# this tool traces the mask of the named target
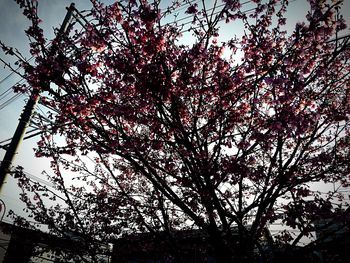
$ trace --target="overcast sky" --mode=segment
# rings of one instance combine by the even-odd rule
[[[28,24],[26,19],[21,12],[14,0],[0,0],[0,40],[11,46],[18,48],[25,56],[29,58],[28,52],[27,39],[23,32]],[[39,14],[43,22],[43,26],[45,34],[49,38],[53,38],[53,27],[59,27],[63,20],[66,13],[66,7],[70,5],[71,0],[39,0]],[[3,109],[0,108],[0,142],[11,137],[18,123],[19,117],[24,105],[25,96],[22,96]],[[35,159],[32,148],[36,145],[37,137],[24,142],[21,146],[19,153],[14,164],[24,166],[26,171],[39,176],[42,170],[49,166],[46,159]],[[9,179],[0,196],[6,203],[7,209],[21,210],[18,201],[18,191],[13,180]],[[290,1],[290,10],[288,14],[288,18],[291,24],[303,19],[304,15],[307,11],[307,5],[305,5],[305,0],[298,0],[294,1]],[[5,81],[0,84],[0,95],[15,83],[21,79],[14,74]],[[84,10],[90,7],[89,0],[76,0],[76,6],[78,10]],[[345,0],[345,5],[343,9],[343,13],[346,17],[350,17],[350,0]],[[0,81],[10,73],[8,69],[4,69],[2,63],[0,66]],[[10,92],[7,98],[0,97],[0,105],[14,94]],[[13,62],[9,57],[4,58],[4,54],[0,50],[0,57],[9,62]],[[2,161],[4,150],[0,148],[0,157]],[[106,0],[106,2],[112,2],[112,0]]]

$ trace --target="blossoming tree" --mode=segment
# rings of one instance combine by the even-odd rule
[[[247,13],[243,4],[236,0],[213,1],[176,1],[165,9],[160,1],[116,1],[110,7],[92,0],[93,8],[88,16],[75,11],[76,23],[67,34],[47,47],[36,12],[36,1],[19,1],[32,24],[27,33],[31,40],[31,52],[35,58],[35,66],[22,61],[28,85],[19,88],[41,95],[41,103],[50,109],[50,123],[42,125],[43,134],[37,150],[37,156],[51,157],[53,173],[50,177],[55,189],[33,183],[23,175],[18,179],[23,191],[22,197],[35,220],[48,225],[53,233],[61,235],[70,231],[76,233],[92,247],[96,240],[110,242],[124,234],[149,232],[166,234],[168,241],[179,230],[198,229],[207,237],[210,253],[222,262],[231,262],[234,258],[251,262],[249,251],[255,246],[264,261],[269,257],[261,242],[262,233],[270,223],[279,222],[299,231],[295,234],[287,228],[276,235],[276,241],[296,245],[302,237],[312,234],[314,222],[321,219],[348,216],[348,208],[334,205],[335,198],[344,198],[337,190],[323,194],[313,187],[313,182],[349,184],[349,143],[350,78],[348,38],[339,37],[347,25],[339,13],[340,1],[309,1],[310,9],[304,22],[299,22],[289,34],[285,26],[288,1],[247,1],[255,8]],[[191,19],[191,25],[182,24],[180,17],[171,22],[167,19],[182,8]],[[232,34],[229,40],[221,43],[220,27],[228,28]],[[83,182],[69,186],[66,181],[70,176]],[[243,25],[244,34],[235,35],[238,25]],[[190,33],[192,41],[186,44],[185,35]]]

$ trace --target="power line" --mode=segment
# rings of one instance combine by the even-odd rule
[[[21,76],[21,79],[18,81],[13,85],[12,85],[3,92],[0,95],[0,100],[1,100],[8,96],[11,92],[14,86],[24,83],[25,79]],[[19,98],[21,96],[15,96],[21,93],[18,93],[14,95],[11,98],[4,102],[0,105],[0,110],[1,110]],[[10,67],[12,71],[11,73],[10,73],[1,80],[0,79],[0,84],[1,84],[11,77],[13,74],[17,73],[19,69],[23,68],[22,64],[21,66],[19,66],[15,69],[13,69]],[[28,60],[25,60],[23,61],[27,63],[34,59],[34,56],[31,56]],[[6,64],[2,59],[0,60],[5,66],[9,67],[9,64]],[[44,46],[46,47],[50,46],[51,42],[51,41]]]
[[[0,104],[0,110],[4,109],[6,107],[21,97],[24,96],[22,93],[19,93],[14,95],[9,99],[4,102],[5,103]]]
[[[27,134],[35,132],[33,131],[38,131],[38,132],[31,135],[27,136],[23,138],[25,140],[47,132],[47,131],[40,130],[40,128],[36,128],[32,130],[25,133]],[[345,35],[336,39],[332,39],[326,42],[328,42],[329,43],[341,40],[347,41],[350,37],[350,34],[347,35]],[[9,138],[0,142],[0,148],[6,149],[9,144],[1,145],[1,144],[11,140],[13,138]],[[59,111],[47,105],[42,105],[57,113],[59,113]],[[66,124],[60,125],[60,127],[63,127],[67,125],[69,125],[72,123],[68,123]],[[51,121],[45,117],[41,115],[38,115],[42,117],[47,121]],[[50,130],[52,127],[48,129]]]
[[[12,87],[9,87],[7,90],[0,94],[0,99],[4,98],[5,97],[10,93],[11,93],[12,89]]]
[[[193,15],[189,15],[185,17],[184,17],[172,22],[165,24],[167,25],[171,24],[175,24],[179,22],[180,21],[186,20],[189,19],[193,19]],[[210,11],[214,10],[218,8],[224,7],[227,4],[223,3],[225,4],[218,5],[218,6],[207,9],[206,10],[207,12]],[[249,0],[244,2],[240,5],[242,6],[247,4],[253,1],[251,0]],[[223,10],[219,10],[221,11],[218,11],[212,14],[214,15],[218,14]],[[179,25],[181,26],[185,25],[189,23],[192,23],[190,22],[186,22],[186,23]],[[246,12],[245,10],[244,13]]]
[[[8,146],[6,145],[1,146],[1,144],[11,141],[12,137],[7,139],[6,139],[2,141],[0,141],[0,148],[3,147],[1,148]],[[33,128],[32,130],[26,131],[25,135],[26,134],[30,134],[41,129],[37,128]]]
[[[175,9],[172,11],[174,12],[176,11],[177,12],[181,11],[187,8],[185,7],[188,5],[199,3],[202,0],[192,0],[190,1],[184,1],[184,3],[179,6]],[[163,13],[165,13],[168,11],[163,11]]]
[[[23,139],[24,134],[33,113],[36,105],[39,101],[40,93],[34,90],[33,90],[21,116],[21,118],[15,132],[10,144],[6,150],[6,152],[2,162],[0,166],[0,191],[6,176],[9,171],[18,148],[20,144]],[[56,39],[59,39],[66,32],[67,28],[71,21],[73,11],[75,10],[74,4],[71,4],[67,11],[66,15],[57,35]],[[49,84],[43,81],[42,85],[47,85]],[[54,52],[51,48],[50,53]]]
[[[2,79],[0,80],[0,84],[1,84],[11,77],[11,76],[16,73],[14,72],[18,70],[22,67],[20,66],[16,68],[15,71],[11,71],[11,73],[10,73]]]
[[[1,104],[0,106],[0,110],[7,106],[19,98],[19,94],[16,94],[6,101]],[[30,135],[24,138],[25,139],[31,138],[37,135],[44,133],[44,131],[40,131],[38,132]],[[338,41],[349,37],[349,35],[345,35],[347,36],[343,36],[336,39],[330,40],[327,42]],[[46,115],[45,114],[42,109],[38,109],[44,114],[38,116],[42,116],[45,121],[51,121],[42,115]],[[186,17],[171,23],[178,23],[176,22],[186,19],[194,17],[192,16],[188,16]],[[57,110],[47,105],[43,105],[53,111],[58,112]],[[37,128],[25,133],[28,134],[39,130],[41,129]],[[191,4],[189,3],[197,2],[199,1],[193,1],[191,2],[182,4],[181,6],[185,6]],[[249,0],[241,4],[243,5],[253,1]],[[1,142],[0,143],[0,144],[8,141],[11,139],[8,139]],[[9,145],[2,145],[1,148],[5,148]],[[224,6],[224,4],[223,4],[216,7],[217,8]],[[180,25],[183,26],[189,23],[187,22]],[[183,10],[186,8],[182,8],[177,10],[178,11]],[[75,10],[79,15],[80,13],[79,11],[75,9]],[[11,89],[11,88],[7,89],[3,94]],[[244,13],[250,11],[250,8],[249,10],[245,10]],[[209,8],[208,11],[212,10],[214,8]],[[32,57],[27,61],[29,61],[34,57]],[[295,2],[296,0],[292,1]],[[78,18],[75,19],[79,20]],[[6,78],[9,77],[8,75]],[[217,14],[217,13],[218,12],[214,13]]]
[[[24,171],[23,172],[23,173],[32,179],[33,179],[38,182],[46,185],[47,186],[51,187],[52,189],[54,186],[55,185],[51,182],[47,180],[43,179],[28,172]]]
[[[185,10],[187,6],[198,3],[200,1],[198,0],[194,0],[190,1],[185,1],[179,6],[170,12],[173,13],[178,12]],[[19,97],[20,96],[13,95],[12,97],[0,105],[0,110],[11,104],[12,102],[16,101]],[[180,21],[187,20],[193,18],[192,14],[187,16],[179,19],[173,22],[171,22],[164,25],[167,25],[176,24]],[[223,3],[215,7],[209,8],[206,10],[209,11],[223,7],[227,4]],[[3,82],[15,73],[14,71],[8,75],[0,81],[0,85]],[[191,20],[190,22],[186,22],[177,26],[182,27],[191,23]],[[251,2],[252,2],[252,0],[248,0],[241,4],[241,6],[242,6]],[[34,57],[35,56],[31,56],[26,62],[27,62],[31,61]],[[76,8],[75,10],[81,17],[81,12],[79,12]],[[166,8],[163,12],[163,14],[169,12]],[[4,93],[10,91],[11,89],[12,88],[8,88]],[[22,67],[23,66],[19,66],[15,71],[16,71]],[[243,12],[245,13],[250,11],[251,10],[247,10]],[[219,13],[220,12],[215,12],[214,15]],[[182,31],[186,33],[187,30]],[[75,19],[79,20],[76,16]],[[18,82],[14,85],[16,85],[20,82]],[[0,97],[1,98],[2,93]]]

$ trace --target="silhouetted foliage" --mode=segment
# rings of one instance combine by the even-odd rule
[[[268,261],[269,256],[260,237],[270,223],[280,222],[301,232],[283,230],[275,236],[277,242],[295,245],[314,230],[312,223],[319,219],[342,217],[346,209],[335,206],[333,201],[343,195],[334,190],[325,194],[313,189],[313,182],[349,184],[349,110],[350,102],[348,38],[336,39],[347,26],[337,11],[342,1],[309,1],[310,9],[304,22],[299,22],[288,34],[285,26],[288,1],[250,1],[244,4],[234,0],[214,1],[177,1],[161,11],[161,2],[131,1],[118,1],[108,7],[95,0],[90,14],[74,13],[80,22],[72,26],[70,32],[48,45],[39,25],[34,1],[18,1],[33,25],[26,32],[31,40],[31,52],[35,58],[35,66],[21,60],[29,89],[42,96],[41,103],[50,108],[50,123],[42,126],[44,133],[38,145],[37,156],[51,157],[53,173],[50,178],[55,190],[31,181],[23,175],[18,181],[24,192],[22,198],[34,220],[48,225],[52,233],[63,235],[69,230],[79,234],[87,245],[93,262],[94,241],[111,242],[120,236],[146,232],[166,234],[170,244],[175,232],[200,229],[205,235],[213,255],[220,262],[231,262],[234,258],[250,262],[255,247],[263,260]],[[181,13],[191,17],[191,24],[181,24]],[[70,176],[82,182],[70,186],[64,181]],[[180,15],[173,23],[168,21],[177,11]],[[233,34],[229,40],[222,42],[221,35]],[[237,226],[238,238],[234,237],[232,229]],[[238,34],[240,24],[245,32]],[[247,5],[255,7],[247,13]]]

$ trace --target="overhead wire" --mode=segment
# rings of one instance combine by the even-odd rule
[[[1,104],[0,105],[0,110],[4,109],[6,107],[21,97],[22,97],[23,93],[16,93],[12,95],[12,97]],[[13,87],[17,85],[21,84],[26,81],[25,80],[22,76],[21,79],[14,84],[9,87],[3,92],[0,95],[0,100],[4,99],[6,97],[10,94],[13,89]],[[3,78],[0,80],[0,84],[4,83],[7,80],[13,75],[19,71],[23,66],[19,66],[15,69],[12,69],[12,72],[11,72]],[[35,58],[34,57],[33,54],[29,59],[25,60],[23,61],[27,63],[28,63]],[[48,47],[51,43],[53,41],[49,41],[45,46],[46,47]],[[5,66],[9,66],[2,60],[1,60]]]
[[[53,185],[52,183],[27,172],[24,173],[27,175],[38,182],[42,183],[48,186],[52,187]],[[17,95],[23,95],[22,92],[21,94],[17,94],[13,96],[9,99],[1,104],[0,105],[0,110],[11,104],[13,102],[18,99]],[[27,134],[31,134],[27,136],[23,139],[27,139],[43,133],[43,131],[42,131],[35,133],[33,132],[41,130],[39,128],[35,128],[25,133]],[[8,88],[7,90],[0,94],[0,100],[1,100],[3,96],[4,99],[12,88]],[[183,21],[187,19],[192,18],[192,16],[188,16],[188,17],[183,18],[171,23],[176,23],[180,21]],[[2,83],[10,77],[13,73],[13,72],[0,81],[0,85]],[[336,40],[332,40],[332,41],[336,41],[350,36],[346,35],[341,38],[337,38]],[[43,110],[39,107],[38,106],[39,112],[40,110],[43,115],[46,115]],[[0,147],[2,147],[1,144],[7,141],[12,140],[10,139],[3,141],[0,142]],[[179,26],[184,26],[192,22],[187,22],[182,24]],[[45,107],[47,107],[52,110],[56,110],[45,105]],[[243,12],[249,12],[252,10],[250,9],[245,11]],[[247,3],[252,1],[247,1],[243,4]],[[218,15],[218,12],[214,13]],[[273,232],[277,230],[272,230]],[[292,1],[293,2],[297,0]]]
[[[198,0],[194,0],[190,1],[185,1],[179,6],[170,12],[173,12],[171,13],[179,12],[184,10],[189,6],[196,3],[201,2]],[[14,95],[10,98],[1,104],[0,105],[0,110],[1,110],[9,105],[21,97],[19,93]],[[184,17],[172,22],[167,23],[166,25],[171,24],[176,24],[180,21],[181,21],[192,18],[193,16],[191,15],[187,15],[189,16]],[[15,72],[13,70],[11,73],[6,76],[1,80],[0,79],[0,84],[2,83],[12,76]],[[0,95],[0,100],[3,95],[7,94],[11,91],[12,87],[9,87],[8,89],[1,94]],[[192,22],[187,22],[180,25],[178,26],[182,27]],[[252,0],[248,0],[240,5],[244,5],[250,2],[252,2]],[[30,62],[34,57],[35,56],[31,56],[26,62]],[[226,4],[222,4],[218,6],[215,8],[219,8],[224,6]],[[15,70],[16,71],[23,67],[22,66],[18,66]],[[164,8],[163,14],[165,14],[169,10],[165,9]],[[210,8],[208,8],[208,12],[214,9],[214,7]],[[75,16],[74,15],[75,19],[80,19]],[[80,13],[77,9],[76,12]],[[18,82],[14,85],[16,85],[20,82]],[[46,46],[50,44],[49,42]],[[20,81],[24,80],[22,78]]]
[[[256,9],[254,6],[253,8],[247,9],[243,11],[242,10],[242,14],[247,14],[251,13]],[[192,27],[188,29],[180,31],[182,32],[180,33],[184,33],[194,29],[200,28],[202,26],[195,26],[197,27]],[[192,21],[188,21],[180,25],[182,27],[184,26],[192,23]],[[252,0],[248,0],[241,4],[241,6],[249,3],[253,1]],[[214,14],[212,15],[216,15],[220,14],[221,11],[222,13],[222,10],[212,13]],[[222,4],[215,8],[223,7],[226,4]],[[222,18],[218,20],[219,22],[224,20],[226,18]],[[290,3],[298,1],[296,0],[291,0]],[[211,8],[206,11],[210,11],[214,9],[213,8]],[[189,16],[185,19],[190,18],[194,16]],[[205,19],[203,18],[199,21],[204,21]],[[207,25],[206,23],[205,25]]]
[[[22,69],[22,66],[18,66],[14,71],[12,71],[2,79],[0,80],[0,84],[1,84],[11,77],[11,76],[15,74],[15,71],[18,71],[21,67]],[[27,61],[28,62],[34,58],[32,55]],[[1,61],[4,63],[2,60]],[[6,63],[5,66],[6,68]]]
[[[0,95],[0,99],[3,99],[1,98],[6,97],[10,92],[11,94],[12,88],[13,87],[10,87],[2,93]]]
[[[22,68],[22,66],[18,66],[17,68],[12,71],[2,79],[0,80],[0,84],[1,84],[7,80],[13,75],[20,69]],[[34,56],[33,55],[27,60],[24,61],[27,62],[27,63],[34,59]],[[8,88],[5,92],[7,92],[7,91],[12,89],[12,86]],[[22,77],[20,81],[24,80],[23,79]],[[0,94],[0,98],[1,96],[3,94]],[[5,67],[7,66],[5,63]],[[4,63],[2,60],[1,61]]]
[[[9,99],[4,102],[5,103],[0,104],[0,110],[1,110],[8,106],[12,103],[19,99],[20,98],[24,96],[23,94],[19,93],[14,95]]]
[[[47,131],[41,131],[40,128],[35,128],[32,130],[27,132],[26,134],[30,134],[36,131],[39,131],[35,133],[24,137],[24,140],[27,139],[34,137],[41,134],[45,133]],[[350,34],[347,35],[339,37],[336,39],[332,39],[326,42],[331,42],[348,39],[350,36]],[[4,145],[1,145],[1,144],[11,140],[11,138],[5,140],[0,142],[0,148],[2,148],[7,149],[5,148],[9,145],[8,144]],[[42,105],[57,113],[59,113],[57,110],[47,105]],[[41,115],[38,116],[44,117],[45,121],[49,121],[48,119],[43,116]],[[250,2],[251,2],[251,0],[243,3],[244,4]],[[75,16],[74,16],[78,21],[79,18]],[[243,12],[247,12],[250,10],[247,10]],[[293,2],[297,1],[295,0],[291,1]],[[0,106],[0,111],[1,109],[1,104]],[[43,112],[42,109],[41,111]],[[6,104],[5,106],[7,106]],[[67,123],[66,125],[68,125]]]
[[[0,110],[4,109],[4,108],[12,103],[22,96],[24,95],[22,93],[18,93],[16,94],[15,94],[10,98],[1,104],[0,105]],[[187,5],[193,4],[199,2],[199,0],[194,0],[192,1],[187,1],[179,6],[179,7],[173,10],[172,12],[177,12],[181,11],[185,9]],[[3,98],[11,92],[12,87],[10,87],[0,95],[0,99],[2,98],[1,96],[3,96]],[[0,84],[2,83],[14,74],[14,72],[12,72],[9,74],[1,80],[0,79]],[[34,56],[32,56],[26,61],[28,62],[34,58]],[[6,145],[0,145],[0,148],[2,148],[6,147]],[[10,139],[0,142],[0,144],[9,140]],[[33,136],[27,136],[24,138],[30,138]],[[20,81],[15,84],[15,85],[19,84],[19,82],[23,80],[22,78]],[[20,66],[15,70],[18,70],[22,67]],[[55,110],[48,106],[47,106],[49,109],[53,110]],[[40,134],[40,132],[38,133],[36,133],[36,135]],[[74,18],[78,19],[77,17]],[[29,132],[33,132],[33,129],[32,131]],[[43,112],[42,109],[41,112]]]
[[[0,104],[0,110],[1,110],[15,101],[19,98],[25,95],[22,93],[14,93],[12,96],[5,101]],[[24,81],[25,80],[21,79],[18,81],[13,85],[10,86],[12,87],[7,88],[4,92],[0,94],[0,101],[4,100],[12,93],[13,93],[12,90],[14,86],[22,84]]]
[[[32,179],[33,179],[38,182],[41,183],[45,184],[45,185],[50,187],[53,188],[54,186],[55,185],[51,182],[47,180],[41,178],[28,172],[24,171],[23,172],[23,173]]]
[[[13,71],[11,72],[6,76],[4,78],[0,80],[0,84],[1,84],[11,77],[14,73],[15,74]],[[17,70],[21,67],[19,67],[15,70]]]
[[[173,12],[177,11],[175,12],[177,12],[185,10],[188,7],[186,7],[187,5],[199,3],[202,0],[193,0],[189,1],[184,1],[184,3],[180,5],[175,9],[174,10]],[[164,14],[167,11],[163,11]]]
[[[183,17],[175,21],[167,23],[166,25],[175,24],[176,24],[181,21],[189,19],[193,19],[193,15],[189,15],[185,17]],[[225,4],[221,4],[215,7],[215,9],[220,8],[225,6],[227,4],[223,3]],[[251,0],[249,0],[244,2],[240,5],[242,6],[247,4],[253,1]],[[214,7],[206,9],[207,12],[210,11],[214,10]],[[191,22],[187,22],[184,24],[179,25],[182,26],[189,23],[193,23]],[[213,15],[217,14],[222,11],[220,9],[220,11],[213,14]],[[200,1],[195,1],[198,2]]]

